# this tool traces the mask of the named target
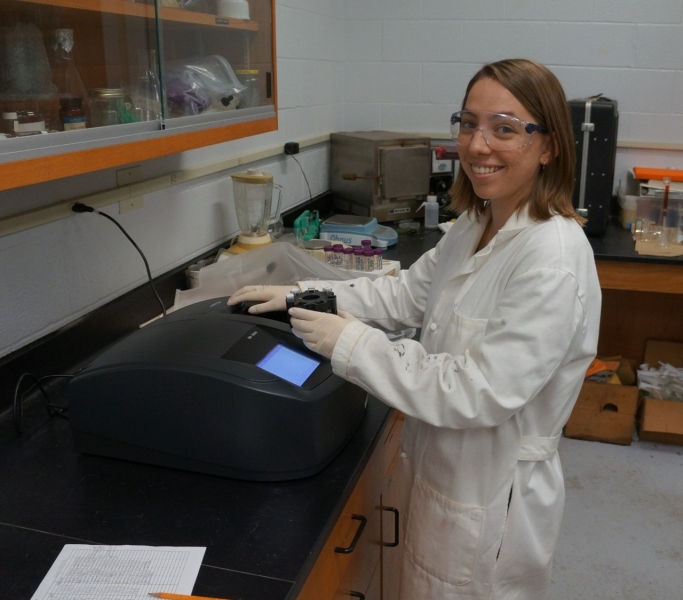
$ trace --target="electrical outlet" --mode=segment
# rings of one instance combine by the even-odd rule
[[[119,214],[123,214],[127,212],[140,209],[144,207],[144,201],[143,196],[136,196],[138,197],[131,198],[124,200],[119,201]]]
[[[172,173],[170,177],[170,184],[172,185],[176,185],[178,182],[178,174],[176,173]]]
[[[133,184],[141,180],[141,168],[139,164],[135,166],[123,169],[116,171],[117,182],[117,186],[120,187]]]

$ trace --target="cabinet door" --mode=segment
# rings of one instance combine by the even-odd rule
[[[0,88],[0,191],[131,163],[277,129],[274,60],[274,0],[244,0],[239,18],[224,16],[226,4],[240,6],[239,0],[102,0],[100,0],[4,0],[0,4]]]

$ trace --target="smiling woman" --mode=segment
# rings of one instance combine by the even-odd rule
[[[291,311],[292,330],[309,348],[330,358],[334,371],[405,414],[397,471],[404,545],[399,600],[511,600],[543,600],[548,597],[552,559],[559,532],[564,503],[563,477],[557,449],[563,425],[568,419],[597,346],[601,297],[592,250],[571,206],[574,153],[570,119],[563,89],[546,67],[525,60],[507,60],[484,66],[470,82],[461,111],[452,116],[460,157],[460,173],[452,190],[455,205],[463,212],[437,246],[396,277],[315,283],[333,288],[341,316],[303,310]],[[252,313],[285,308],[287,287],[244,288],[231,297],[231,302],[254,300],[264,303],[250,307]],[[379,328],[422,327],[420,339],[392,343]]]

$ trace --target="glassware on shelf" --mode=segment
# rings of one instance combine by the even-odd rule
[[[82,98],[60,98],[60,102],[59,117],[64,131],[69,131],[86,128],[86,121]]]
[[[18,137],[47,133],[47,130],[44,116],[40,112],[29,110],[18,110],[16,113],[16,120],[14,124],[15,134]]]
[[[34,24],[27,24],[17,23],[14,27],[0,27],[0,96],[0,100],[6,101],[25,100],[48,100],[55,98],[56,88],[52,81],[50,66],[41,31]]]
[[[134,116],[141,121],[153,121],[161,119],[162,115],[161,95],[158,71],[157,49],[138,50],[138,63],[140,67],[140,71],[131,87],[131,109]]]
[[[73,51],[74,47],[74,33],[72,29],[53,29],[51,33],[51,44],[53,61],[52,70],[53,81],[57,88],[57,93],[59,100],[59,118],[48,118],[48,122],[54,119],[55,123],[49,122],[50,127],[61,131],[85,128],[85,115],[80,113],[87,96],[86,88],[75,63]]]
[[[259,70],[235,70],[235,73],[240,83],[247,88],[240,92],[238,108],[248,108],[260,106]]]
[[[92,127],[96,127],[114,125],[124,122],[122,118],[123,112],[123,104],[124,90],[120,88],[94,88],[89,91],[89,98],[88,102],[90,117],[90,123]]]

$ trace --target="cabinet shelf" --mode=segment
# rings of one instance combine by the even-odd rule
[[[48,52],[52,27],[73,30],[73,60],[83,84],[75,97],[82,96],[87,130],[21,137],[0,142],[0,192],[162,157],[277,130],[277,94],[275,48],[275,0],[250,0],[250,20],[223,18],[215,15],[122,0],[0,0],[0,23],[16,23],[16,27],[3,30],[10,52],[0,54],[0,103],[0,109],[11,114],[17,110],[33,111],[44,118],[46,131],[61,130],[58,99],[54,91],[38,98],[33,90],[49,89],[45,80],[54,52]],[[165,66],[201,60],[220,56],[231,68],[258,71],[250,97],[244,99],[243,111],[224,111],[223,99],[234,100],[229,74],[223,67],[207,67],[210,76],[193,80],[190,92],[170,76],[164,81]],[[145,95],[136,95],[152,49],[157,52],[160,89],[168,94],[165,121],[145,115]],[[97,89],[123,89],[123,99],[103,102],[97,110],[107,113],[107,127],[92,118]],[[3,133],[11,133],[13,127],[2,121]],[[135,121],[129,117],[136,110],[141,114]],[[2,79],[6,71],[16,78]]]
[[[154,5],[139,4],[122,0],[19,0],[27,4],[35,4],[88,11],[153,19],[156,17]],[[259,23],[255,21],[236,19],[231,19],[210,14],[196,12],[173,8],[161,7],[160,12],[161,20],[165,21],[255,32],[259,30]]]

